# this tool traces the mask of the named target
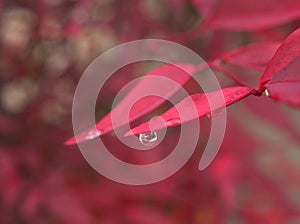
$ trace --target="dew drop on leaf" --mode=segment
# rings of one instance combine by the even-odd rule
[[[143,145],[147,146],[151,146],[155,144],[157,140],[157,133],[155,132],[148,132],[146,133],[140,134],[139,136],[139,140]]]
[[[208,118],[215,118],[219,116],[220,116],[224,109],[225,108],[222,108],[215,110],[211,112],[206,115]]]
[[[264,89],[266,90],[264,92],[265,96],[270,97],[270,91],[269,93],[268,89]]]

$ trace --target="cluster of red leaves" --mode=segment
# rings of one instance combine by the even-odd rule
[[[95,0],[27,1],[0,1],[1,18],[0,47],[1,97],[0,122],[0,223],[235,223],[298,223],[300,218],[299,181],[299,114],[298,110],[284,105],[299,106],[299,79],[296,72],[299,64],[299,31],[300,5],[298,0],[213,0],[123,1],[111,0],[99,2]],[[73,91],[82,72],[93,59],[109,47],[131,40],[150,37],[171,39],[186,44],[206,59],[215,71],[222,86],[227,106],[241,100],[229,108],[226,135],[219,154],[209,168],[202,172],[198,172],[197,165],[208,135],[209,120],[202,117],[204,131],[201,135],[198,150],[185,167],[169,179],[157,184],[141,187],[125,186],[109,181],[92,170],[83,159],[77,147],[65,147],[62,142],[71,132],[71,105]],[[167,149],[176,143],[177,128],[169,129],[165,141],[151,152],[135,152],[123,146],[114,135],[108,135],[112,130],[110,115],[106,115],[97,126],[103,135],[102,140],[112,148],[113,153],[125,161],[140,163],[147,163],[159,160],[168,154]],[[111,78],[109,88],[103,88],[99,114],[104,114],[108,109],[113,96],[125,84],[134,77],[130,75],[139,72],[133,67],[128,67]],[[196,93],[179,103],[176,108],[184,113],[190,104],[197,105],[198,113],[180,123],[195,119],[212,112],[204,94]],[[149,72],[149,76],[156,75],[171,78],[181,85],[189,86],[190,76],[175,66],[165,65]],[[147,97],[136,105],[131,113],[130,121],[135,121],[163,104],[163,99]],[[142,81],[124,98],[121,105],[129,103],[150,84]],[[166,120],[175,118],[177,122],[169,126],[179,125],[177,111],[172,108],[161,115]],[[176,93],[177,88],[164,92],[165,88],[158,88],[167,98]],[[147,122],[133,130],[137,133],[148,131]],[[198,70],[189,65],[180,65],[193,74]],[[117,106],[113,111],[117,114],[122,112],[122,106]],[[268,97],[259,97],[267,89]],[[211,92],[212,97],[220,94]],[[120,119],[119,128],[124,124]]]
[[[247,86],[237,86],[223,89],[221,93],[224,97],[224,104],[215,105],[213,109],[209,101],[215,102],[220,96],[220,91],[194,94],[184,99],[179,103],[151,122],[152,126],[150,130],[150,123],[144,123],[125,134],[127,135],[134,134],[136,135],[159,130],[176,126],[199,118],[237,102],[246,97],[252,95],[261,96],[264,91],[267,96],[273,99],[287,103],[300,108],[300,78],[297,72],[300,60],[300,27],[287,37],[278,47],[278,43],[266,43],[252,44],[224,55],[210,63],[211,67],[219,70],[233,79],[238,83]],[[177,65],[192,75],[190,76],[184,72],[179,70],[174,64],[173,66],[167,65],[156,69],[147,74],[149,76],[158,76],[168,78],[178,84],[169,87],[161,86],[153,80],[145,79],[136,86],[112,112],[114,116],[110,114],[106,115],[95,127],[101,136],[113,130],[111,117],[117,117],[118,120],[114,121],[114,128],[119,128],[127,122],[131,122],[155,109],[163,103],[178,90],[178,86],[182,86],[198,71],[206,68],[200,65]],[[260,80],[259,85],[256,89],[245,84],[235,75],[228,73],[224,67],[219,63],[225,62],[242,66],[248,68],[265,68]],[[152,96],[140,100],[138,106],[135,106],[131,111],[129,119],[126,119],[123,115],[128,105],[138,101],[140,95],[146,95],[146,91],[154,87],[160,98]],[[77,138],[72,138],[65,143],[71,145],[77,142],[87,141],[89,138],[88,134],[92,129],[80,134]],[[197,108],[197,113],[191,113],[193,107]]]

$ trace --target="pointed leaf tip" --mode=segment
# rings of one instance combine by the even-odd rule
[[[85,141],[94,139],[102,135],[102,133],[101,131],[94,128],[92,128],[88,130],[68,139],[64,144],[65,145],[69,146],[77,144]]]
[[[65,140],[64,145],[69,146],[77,144],[76,138],[74,137],[69,138],[66,142]]]
[[[197,72],[207,68],[206,64],[196,65],[182,63],[174,65],[168,64],[157,68],[151,71],[138,82],[137,84],[124,98],[114,109],[97,123],[96,128],[102,132],[98,135],[103,135],[108,133],[115,129],[135,120],[151,112],[161,105],[174,94]],[[76,135],[76,141],[72,138],[65,142],[66,145],[71,145],[85,141],[90,140],[88,131]],[[123,112],[130,111],[129,117],[126,117],[126,113]],[[115,120],[112,123],[112,115]],[[132,108],[128,108],[133,105],[135,105]],[[141,96],[147,96],[142,98]]]

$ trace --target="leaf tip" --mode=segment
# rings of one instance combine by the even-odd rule
[[[86,141],[94,139],[104,134],[103,133],[103,132],[98,129],[92,128],[94,129],[89,129],[88,131],[80,133],[80,134],[73,137],[67,140],[64,144],[65,145],[69,146],[73,145]]]
[[[65,147],[66,146],[69,146],[77,144],[76,138],[74,137],[72,137],[70,138],[64,142]]]

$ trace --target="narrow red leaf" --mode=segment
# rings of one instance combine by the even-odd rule
[[[195,8],[196,8],[203,18],[209,18],[214,12],[216,7],[219,0],[192,0],[192,2]]]
[[[144,115],[149,113],[161,105],[170,97],[175,93],[198,71],[204,68],[204,65],[196,66],[188,64],[179,64],[175,65],[166,65],[155,69],[148,73],[124,98],[114,109],[97,123],[96,128],[92,128],[66,141],[65,145],[71,145],[98,137],[137,119]],[[126,112],[130,111],[130,117],[126,116]],[[112,113],[113,115],[114,123],[112,123]],[[147,96],[142,99],[141,96]],[[155,93],[158,96],[154,96]]]
[[[272,78],[266,85],[267,90],[267,94],[272,98],[279,101],[295,106],[300,107],[300,69],[299,71],[300,65],[300,56],[292,62],[283,69]]]
[[[192,30],[171,36],[170,38],[180,42],[196,38],[203,32],[207,30],[216,30],[249,31],[263,30],[284,24],[300,18],[300,1],[296,0],[251,0],[253,1],[245,0],[194,0],[193,3],[200,13],[203,19],[202,23]]]
[[[256,43],[247,45],[237,49],[223,55],[209,63],[211,67],[219,71],[230,78],[236,81],[237,84],[244,86],[249,86],[249,82],[245,82],[244,78],[240,73],[238,77],[234,74],[236,73],[231,71],[230,67],[227,69],[228,65],[234,65],[247,68],[252,70],[263,71],[270,60],[275,53],[278,48],[280,44],[279,42],[262,42],[260,43]],[[256,86],[258,80],[254,79],[256,77],[251,77],[251,81],[252,79]]]
[[[282,70],[289,64],[298,57],[300,56],[300,28],[299,28],[287,37],[283,42],[267,66],[260,81],[260,88],[261,88],[274,76]]]
[[[243,67],[260,71],[263,71],[268,63],[275,53],[278,48],[280,44],[279,42],[260,42],[262,43],[258,43],[250,44],[234,50],[220,57],[213,62],[213,64],[222,63],[220,62],[236,65]]]
[[[220,29],[239,30],[254,30],[265,29],[280,25],[289,22],[298,18],[300,18],[300,0],[253,0],[252,1],[246,0],[219,0],[217,4],[213,15],[210,19],[210,28]]]
[[[167,128],[173,127],[199,118],[212,113],[212,112],[230,105],[253,93],[254,89],[247,87],[232,87],[230,88],[226,88],[222,90],[212,92],[205,94],[204,93],[191,95],[183,100],[160,116],[154,119],[149,122],[144,123],[134,128],[125,134],[127,136],[132,135],[136,135],[148,132],[161,130]],[[216,102],[220,102],[220,94],[223,94],[224,98],[224,104],[217,103],[214,107],[214,109],[212,109],[210,104]],[[210,101],[209,103],[208,98]]]

